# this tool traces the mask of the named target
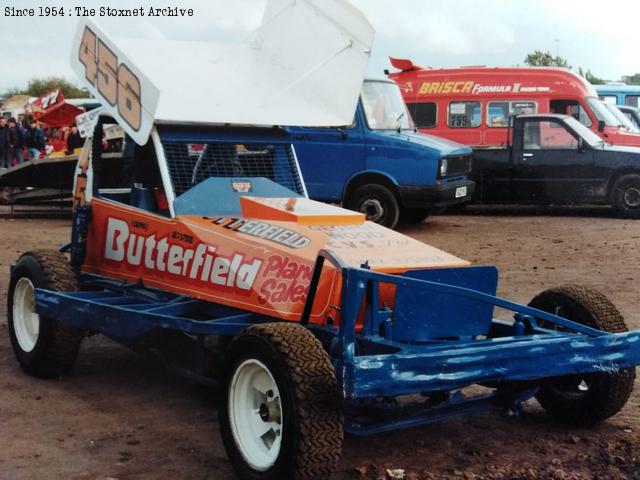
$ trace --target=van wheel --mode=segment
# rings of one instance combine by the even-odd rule
[[[550,415],[561,421],[580,426],[592,426],[616,414],[627,402],[633,389],[635,378],[635,368],[624,368],[617,371],[562,376],[548,379],[543,382],[536,396],[537,400]],[[583,286],[575,285],[568,285],[543,291],[530,302],[529,306],[548,312],[581,324],[607,332],[616,333],[626,332],[627,328],[621,315],[613,304],[600,292]],[[546,322],[539,322],[542,327],[553,328]]]
[[[345,207],[352,210],[366,214],[367,220],[380,224],[388,228],[393,228],[397,225],[400,215],[400,210],[398,200],[392,191],[388,188],[379,184],[368,184],[357,188],[351,193],[345,202]]]
[[[341,455],[343,436],[343,419],[341,398],[333,365],[321,344],[307,329],[297,324],[282,322],[251,326],[231,344],[225,355],[227,365],[225,398],[219,412],[219,423],[224,446],[232,465],[240,478],[256,480],[313,480],[328,477],[337,467]]]
[[[10,338],[14,353],[23,370],[30,375],[42,378],[56,377],[70,371],[75,362],[84,334],[84,330],[38,315],[35,309],[35,289],[39,288],[57,291],[78,291],[78,285],[75,273],[64,255],[54,250],[34,250],[21,256],[12,271],[10,281],[8,295],[8,322]]]
[[[402,208],[400,215],[400,221],[408,223],[421,223],[430,216],[432,212],[432,208]]]
[[[636,174],[630,174],[620,177],[615,183],[611,194],[613,208],[620,217],[625,218],[636,219],[640,218],[640,175]]]

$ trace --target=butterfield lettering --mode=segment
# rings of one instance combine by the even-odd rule
[[[150,271],[165,272],[180,277],[207,282],[220,287],[227,287],[244,291],[250,291],[262,265],[262,260],[256,259],[248,261],[243,254],[236,253],[230,258],[218,254],[215,246],[200,243],[194,248],[185,248],[179,244],[169,242],[169,236],[157,238],[155,234],[147,236],[130,232],[128,223],[120,219],[108,218],[104,255],[105,259],[117,262],[123,262],[135,267],[143,267]]]

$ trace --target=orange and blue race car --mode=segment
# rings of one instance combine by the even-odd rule
[[[517,414],[520,404],[534,395],[550,414],[573,424],[592,425],[617,413],[629,398],[640,359],[640,332],[628,332],[617,310],[601,293],[575,285],[546,290],[525,306],[496,297],[498,274],[494,267],[478,266],[364,219],[363,214],[308,200],[289,133],[275,125],[340,125],[352,118],[374,34],[365,17],[343,0],[270,2],[262,26],[254,37],[230,51],[199,44],[164,43],[153,47],[164,55],[155,64],[146,41],[113,41],[92,21],[79,25],[71,63],[105,107],[80,119],[80,125],[89,135],[77,167],[71,242],[59,251],[38,250],[24,253],[12,268],[8,301],[9,330],[16,358],[26,373],[47,379],[70,372],[84,336],[100,333],[131,348],[152,353],[161,364],[200,382],[223,386],[219,426],[229,459],[240,479],[314,479],[328,476],[338,464],[344,434],[365,435],[415,426],[495,407]],[[191,53],[200,58],[203,76],[174,76],[192,61]],[[123,147],[104,149],[103,136],[120,129]],[[495,307],[514,312],[511,320],[494,319]]]

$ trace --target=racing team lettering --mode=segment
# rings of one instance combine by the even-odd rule
[[[263,263],[259,258],[249,262],[243,254],[236,253],[229,258],[216,253],[217,247],[200,242],[193,248],[186,248],[176,243],[170,243],[170,235],[157,239],[155,234],[145,235],[131,233],[127,222],[109,217],[108,219],[104,255],[105,259],[117,262],[124,262],[134,267],[141,266],[149,270],[154,270],[194,280],[209,282],[215,286],[250,291]]]
[[[305,302],[308,289],[312,274],[312,266],[294,261],[289,258],[278,255],[274,255],[269,258],[265,269],[263,275],[266,279],[260,287],[259,300],[260,304],[290,303]]]
[[[419,92],[420,95],[446,94],[459,93],[469,93],[473,95],[477,95],[487,93],[520,93],[543,92],[548,92],[551,88],[542,86],[524,86],[520,83],[497,85],[483,85],[470,81],[450,81],[448,82],[423,82],[420,87]]]
[[[260,221],[222,217],[213,221],[213,223],[224,226],[225,228],[249,235],[259,238],[265,239],[281,245],[296,249],[303,248],[310,244],[311,240],[307,237],[291,230]]]

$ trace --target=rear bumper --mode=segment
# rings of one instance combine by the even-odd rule
[[[433,207],[443,207],[470,201],[475,190],[475,182],[471,180],[465,179],[437,185],[426,186],[422,185],[405,185],[398,188],[400,199],[403,206],[410,208]],[[460,195],[462,191],[465,195]],[[467,192],[464,192],[465,187]]]

